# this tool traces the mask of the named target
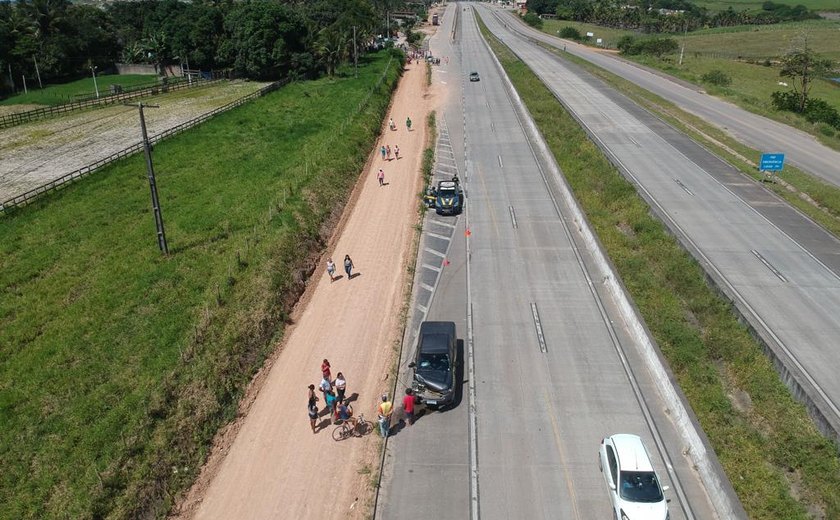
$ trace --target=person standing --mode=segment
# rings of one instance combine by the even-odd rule
[[[382,156],[383,162],[386,158],[386,149],[385,145],[382,145],[380,149],[380,152]]]
[[[327,380],[331,380],[331,366],[328,360],[328,359],[325,358],[322,363],[321,367],[322,373],[323,378]]]
[[[379,185],[381,188],[384,184],[384,173],[383,169],[380,168],[377,174],[377,178],[379,183]]]
[[[398,145],[395,145],[394,150],[394,154],[396,159],[399,160],[399,154],[400,150]]]
[[[390,145],[386,145],[387,158],[390,162],[391,158],[391,149]]]
[[[334,416],[335,414],[336,401],[337,401],[335,394],[331,390],[325,394],[325,405],[329,411],[330,416]]]
[[[314,396],[314,392],[309,399],[308,404],[308,415],[313,435],[316,433],[316,423],[318,416],[318,408],[316,404],[317,397]],[[312,386],[314,389],[314,385],[309,385]]]
[[[393,120],[393,118],[389,118],[389,127],[392,131],[396,130],[395,124]]]
[[[337,376],[334,382],[337,394],[338,401],[341,403],[345,400],[346,382],[342,373],[338,372]]]
[[[326,269],[330,277],[331,281],[331,284],[335,279],[335,265],[332,259],[333,258],[328,258],[326,265]]]
[[[388,399],[388,395],[384,393],[381,397],[382,402],[380,404],[378,408],[378,412],[380,432],[383,438],[387,438],[390,431],[390,422],[393,409],[393,404]]]
[[[407,117],[406,122],[406,126],[409,132],[410,130],[411,132],[411,127],[412,123],[410,117]]]
[[[308,399],[310,400],[315,399],[317,402],[318,398],[315,394],[315,385],[311,383],[308,387]]]
[[[406,394],[403,399],[403,409],[406,422],[410,427],[414,421],[415,399],[411,388],[406,388],[405,393]]]
[[[326,403],[326,398],[328,393],[332,392],[332,386],[328,377],[324,377],[321,382],[319,386],[320,390],[324,396],[325,401]]]
[[[349,256],[350,255],[345,255],[344,264],[345,272],[347,273],[348,279],[348,280],[352,278],[351,272],[354,267],[352,260]]]

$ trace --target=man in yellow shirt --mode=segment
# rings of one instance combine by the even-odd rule
[[[378,410],[380,432],[381,432],[383,438],[387,437],[390,431],[390,422],[393,411],[393,404],[388,399],[388,395],[384,393],[381,397],[382,401],[379,405]]]

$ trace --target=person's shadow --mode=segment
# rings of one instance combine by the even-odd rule
[[[325,418],[327,419],[322,419],[316,426],[315,433],[317,433],[326,428],[331,424],[331,422],[329,418]]]
[[[344,275],[336,274],[338,275],[335,275],[332,281],[337,281],[344,278]]]
[[[353,279],[362,275],[362,273],[358,272],[351,274],[348,279]]]

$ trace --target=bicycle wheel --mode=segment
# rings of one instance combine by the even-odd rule
[[[332,435],[335,441],[340,441],[345,439],[349,437],[351,433],[350,429],[346,427],[347,426],[343,424],[336,427],[333,431]]]
[[[354,433],[357,437],[361,437],[368,434],[372,431],[373,427],[372,422],[365,420],[359,420],[356,429],[355,428]]]

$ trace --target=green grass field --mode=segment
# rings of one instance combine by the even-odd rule
[[[840,460],[835,445],[820,434],[802,406],[795,402],[762,350],[731,311],[731,305],[708,286],[701,268],[652,215],[647,205],[534,74],[506,48],[485,32],[484,33],[534,118],[590,221],[698,418],[750,518],[762,520],[825,518],[840,518]]]
[[[597,37],[603,39],[602,46],[606,48],[616,48],[617,42],[622,36],[629,35],[636,35],[635,31],[609,28],[587,23],[577,22],[562,20],[544,20],[543,31],[554,36],[558,36],[558,31],[567,26],[576,28],[582,36],[586,36],[587,32],[591,32],[595,35],[584,43],[595,46]]]
[[[86,78],[63,84],[47,85],[42,89],[38,89],[37,82],[27,81],[28,93],[20,93],[0,101],[0,105],[28,104],[51,105],[59,105],[79,100],[83,95],[96,97],[93,77]],[[139,85],[151,85],[158,81],[155,75],[99,75],[96,80],[101,95],[107,94],[111,84],[119,84],[125,89]]]
[[[165,516],[177,491],[193,483],[217,427],[233,417],[243,389],[282,333],[282,326],[308,278],[376,138],[398,75],[399,63],[384,52],[361,61],[358,80],[350,73],[339,78],[295,83],[155,146],[154,160],[171,256],[163,257],[157,249],[143,156],[137,155],[0,219],[0,330],[4,331],[0,351],[0,518],[145,518]]]

